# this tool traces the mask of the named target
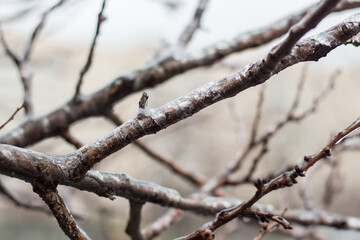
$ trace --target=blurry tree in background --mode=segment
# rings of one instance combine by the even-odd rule
[[[52,215],[63,232],[71,239],[119,239],[124,237],[117,226],[109,226],[107,218],[127,218],[124,232],[132,239],[174,238],[185,239],[250,239],[262,239],[270,236],[303,239],[330,239],[327,229],[343,229],[347,232],[335,232],[343,239],[360,230],[360,211],[348,210],[354,216],[347,216],[344,212],[358,197],[355,184],[336,208],[332,205],[344,190],[346,177],[341,172],[339,159],[360,157],[355,153],[347,156],[347,152],[360,150],[360,119],[353,119],[337,130],[327,122],[331,111],[346,117],[344,113],[335,112],[337,97],[352,94],[348,92],[330,96],[336,80],[349,69],[325,69],[328,79],[323,89],[316,88],[312,97],[307,91],[305,80],[313,75],[310,66],[302,64],[297,84],[289,83],[281,102],[286,103],[287,111],[273,113],[267,110],[267,104],[277,100],[266,95],[274,82],[264,84],[279,73],[302,63],[321,61],[340,46],[356,49],[359,44],[360,14],[353,14],[324,31],[308,37],[303,37],[330,14],[360,7],[360,1],[324,0],[261,28],[240,34],[232,40],[223,41],[199,50],[189,50],[189,45],[201,29],[203,18],[211,1],[201,0],[175,43],[162,42],[147,61],[130,72],[124,73],[92,93],[86,94],[83,90],[96,59],[96,48],[102,32],[102,27],[111,16],[106,16],[107,0],[102,0],[96,20],[95,32],[80,70],[70,97],[64,104],[41,116],[35,111],[32,57],[38,49],[42,31],[54,12],[61,12],[61,8],[73,1],[61,0],[42,13],[38,23],[32,30],[23,52],[14,46],[2,27],[34,12],[36,7],[25,7],[20,11],[3,19],[0,31],[0,40],[4,50],[1,58],[13,63],[23,88],[23,94],[15,91],[10,93],[18,98],[23,97],[23,104],[13,113],[2,113],[2,134],[0,138],[0,190],[2,203]],[[163,166],[160,173],[155,166],[131,159],[128,164],[138,172],[136,179],[117,164],[126,159],[124,155],[118,155],[130,144],[134,147],[133,151],[140,152]],[[260,60],[249,62],[246,66],[225,61],[245,50],[269,45],[273,46]],[[57,155],[45,148],[35,148],[48,140],[60,138],[76,150],[62,152],[59,142],[51,145]],[[250,108],[239,116],[234,101],[217,109],[215,107],[228,98],[236,99],[241,95]],[[39,199],[34,199],[17,191],[19,182],[13,183],[9,177],[16,178],[31,185]],[[358,92],[354,84],[352,102],[342,103],[341,109],[358,114]],[[128,215],[117,212],[117,204],[104,203],[101,198],[126,200],[129,205]],[[79,135],[95,131],[108,123],[113,124],[110,130],[93,140]],[[175,98],[171,93],[185,92],[177,86],[186,85],[190,77],[192,81],[201,78],[202,85],[191,85],[192,91]],[[187,78],[171,90],[153,88],[186,74]],[[303,151],[301,145],[312,145],[311,152],[301,152],[297,159],[282,161],[287,153]],[[162,93],[173,100],[152,109],[151,101]],[[174,11],[181,7],[183,2],[163,0],[153,4],[161,4]],[[301,134],[302,130],[286,131],[294,122],[303,124],[306,120],[310,130]],[[156,139],[165,136],[167,130],[175,141],[172,152],[167,152],[169,138],[160,143]],[[200,149],[198,158],[185,161],[188,149]],[[23,121],[6,133],[3,128],[12,124],[24,112]],[[326,112],[319,110],[330,97],[334,109],[328,107]],[[15,81],[1,76],[2,91],[7,92],[5,81]],[[102,122],[89,126],[85,122],[97,117]],[[138,111],[128,118],[124,106]],[[190,125],[196,125],[186,138],[182,135]],[[324,115],[318,124],[308,116]],[[201,216],[200,220],[180,221],[190,216]],[[48,88],[46,92],[62,95],[61,90]],[[79,205],[89,199],[84,210],[90,214],[83,214]],[[148,141],[138,139],[162,131]],[[240,137],[239,144],[228,137],[232,135]],[[163,129],[175,124],[179,131]],[[289,192],[290,188],[297,190],[295,199]],[[4,97],[2,101],[8,106],[13,103]],[[90,197],[82,192],[94,193],[98,198]],[[246,95],[256,85],[254,95]],[[60,82],[66,73],[58,72]],[[108,172],[102,164],[109,161]],[[134,153],[127,158],[139,158]],[[315,182],[321,182],[314,192]],[[346,175],[356,174],[349,169]],[[324,138],[322,131],[332,138]],[[166,175],[163,180],[159,180],[159,175]],[[270,197],[279,192],[277,199]],[[15,231],[22,231],[20,224]],[[51,58],[62,57],[49,54]]]

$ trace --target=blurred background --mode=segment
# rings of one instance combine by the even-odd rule
[[[145,66],[160,43],[174,44],[193,15],[198,1],[182,0],[146,0],[122,1],[108,0],[104,14],[107,18],[102,26],[91,68],[85,77],[82,89],[84,93],[91,93],[104,86],[120,75]],[[259,176],[269,170],[275,170],[306,155],[315,153],[329,141],[330,137],[347,126],[359,116],[360,87],[359,72],[360,49],[350,45],[340,47],[318,62],[307,64],[307,75],[299,109],[306,109],[323,88],[330,76],[337,70],[342,71],[335,83],[335,88],[320,105],[317,112],[299,123],[290,123],[273,138],[269,145],[270,150],[254,175]],[[35,44],[29,66],[33,76],[33,103],[36,116],[41,116],[62,105],[73,96],[79,73],[86,61],[89,49],[95,30],[97,17],[102,1],[94,0],[70,0],[50,14]],[[210,106],[192,117],[154,135],[144,137],[140,140],[154,150],[191,169],[196,169],[210,178],[235,158],[236,153],[246,142],[253,120],[260,87],[255,87],[247,90],[235,97]],[[302,9],[318,1],[264,1],[211,0],[202,20],[202,27],[196,34],[186,51],[191,53],[222,40],[229,40],[241,33],[262,27]],[[80,223],[93,239],[128,239],[124,232],[128,217],[128,202],[120,197],[113,201],[73,189],[60,187],[60,193],[73,211],[84,218]],[[149,108],[155,108],[185,94],[207,82],[221,78],[264,56],[279,40],[266,45],[231,55],[213,66],[189,71],[147,91],[149,97]],[[95,166],[97,170],[127,174],[135,178],[160,184],[178,190],[183,197],[193,193],[196,189],[151,159],[131,144]],[[53,217],[34,211],[19,208],[0,194],[0,239],[67,239]],[[0,0],[0,19],[4,36],[16,53],[22,53],[30,36],[42,13],[57,2],[46,0]],[[266,83],[265,100],[260,127],[262,132],[272,125],[288,110],[295,95],[297,84],[306,63],[293,66],[273,77]],[[358,152],[347,152],[338,156],[342,185],[341,191],[334,199],[329,211],[347,215],[360,217],[358,184],[360,180],[357,170],[360,166]],[[0,123],[5,122],[23,100],[23,91],[17,69],[0,46]],[[114,125],[102,118],[92,118],[74,123],[69,131],[85,144],[113,130]],[[191,232],[211,218],[186,214],[182,221],[156,239],[171,239]],[[279,190],[263,198],[260,202],[273,204],[280,209],[284,201],[289,202],[291,208],[303,208],[303,203],[298,195],[299,185],[289,189]],[[327,164],[311,173],[307,182],[315,199],[320,205],[324,192],[324,185],[331,168]],[[51,138],[29,147],[34,150],[50,154],[63,154],[71,152],[75,149],[60,138]],[[20,199],[27,201],[40,201],[27,183],[7,177],[1,176],[7,187]],[[137,114],[140,93],[134,93],[116,105],[115,111],[124,121]],[[254,224],[242,224],[225,239],[251,239],[258,235],[259,226]],[[343,231],[320,227],[318,232],[326,239],[360,239],[360,234],[353,231]],[[331,14],[308,36],[322,31],[346,18],[357,10]],[[144,208],[142,226],[146,226],[168,209],[147,203]],[[248,199],[256,190],[251,184],[225,190],[229,195],[241,199]],[[4,134],[26,119],[21,111],[0,133]],[[292,239],[283,235],[269,234],[265,239]],[[239,175],[245,172],[251,163],[246,162]],[[216,238],[220,239],[225,228],[220,230]]]

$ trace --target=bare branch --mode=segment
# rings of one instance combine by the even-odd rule
[[[20,66],[19,65],[21,61],[20,57],[18,56],[17,55],[11,48],[4,37],[4,33],[3,32],[1,24],[0,27],[0,39],[4,47],[6,53],[15,64],[16,66]]]
[[[55,9],[63,4],[66,0],[61,0],[45,12],[42,16],[41,20],[35,28],[24,52],[23,57],[19,57],[9,46],[4,38],[2,30],[0,25],[0,39],[5,49],[7,54],[14,62],[18,69],[23,86],[24,90],[24,105],[25,111],[28,117],[32,117],[33,113],[33,109],[31,97],[31,87],[32,75],[28,68],[28,64],[30,57],[31,51],[35,41],[45,22],[49,13],[50,13]]]
[[[156,221],[141,231],[143,236],[145,240],[149,240],[155,237],[175,223],[179,221],[182,216],[182,212],[181,210],[171,209],[165,214]]]
[[[142,240],[144,239],[140,231],[141,219],[141,214],[142,206],[145,204],[132,201],[130,201],[130,215],[126,229],[126,233],[130,236],[132,240]]]
[[[35,28],[33,32],[25,50],[24,56],[22,61],[25,62],[29,62],[29,60],[34,43],[39,33],[42,29],[46,20],[48,15],[54,10],[63,4],[66,0],[60,0],[60,1],[43,13],[42,17],[40,21]]]
[[[326,180],[325,186],[325,190],[322,199],[323,207],[324,209],[328,209],[332,203],[337,194],[340,193],[343,187],[341,183],[344,181],[343,176],[341,176],[339,168],[339,162],[336,158],[332,158],[330,164],[331,169],[329,174]]]
[[[258,103],[256,107],[256,110],[253,122],[250,139],[249,145],[251,146],[254,145],[258,130],[260,121],[261,119],[261,115],[262,107],[264,102],[264,98],[265,86],[267,85],[262,85],[260,91]]]
[[[133,141],[133,144],[143,151],[146,154],[161,164],[167,167],[172,171],[181,177],[190,182],[198,186],[200,186],[206,182],[206,178],[199,173],[194,171],[189,170],[191,169],[186,169],[182,166],[178,164],[173,160],[166,157],[154,151],[141,142],[142,141],[136,140],[138,141]],[[119,126],[123,124],[123,123],[118,116],[116,116],[113,112],[109,112],[107,116],[116,126]]]
[[[297,63],[308,61],[317,61],[339,46],[351,43],[356,44],[354,38],[360,33],[360,14],[356,14],[326,31],[309,38],[299,41],[305,33],[316,26],[333,8],[340,1],[332,0],[325,0],[315,7],[304,10],[300,15],[287,18],[276,26],[270,26],[259,34],[251,33],[233,41],[205,49],[201,54],[188,54],[184,52],[169,52],[168,56],[156,60],[151,65],[119,77],[109,85],[93,94],[84,97],[80,91],[83,78],[90,68],[100,26],[104,19],[103,14],[106,0],[103,0],[94,37],[87,61],[81,72],[74,96],[68,103],[45,116],[36,119],[29,117],[23,124],[0,139],[0,142],[26,146],[51,136],[60,136],[79,149],[71,153],[60,155],[49,155],[5,144],[0,144],[0,174],[18,178],[31,183],[34,189],[49,207],[64,232],[72,239],[90,239],[77,224],[57,191],[58,184],[70,186],[114,200],[117,195],[130,201],[130,216],[126,232],[134,239],[150,239],[159,234],[181,218],[183,211],[213,216],[218,213],[214,220],[204,225],[194,233],[179,239],[214,239],[216,230],[235,218],[248,217],[263,222],[273,221],[287,228],[292,228],[287,219],[276,214],[277,210],[257,203],[264,195],[281,188],[290,187],[297,183],[297,177],[304,177],[307,171],[319,160],[330,156],[332,149],[360,127],[360,118],[343,131],[338,133],[330,142],[317,153],[300,160],[289,169],[278,174],[274,171],[268,172],[266,178],[254,180],[253,174],[267,150],[269,139],[290,121],[299,121],[315,111],[321,100],[332,87],[332,83],[320,93],[309,108],[301,112],[297,112],[304,83],[305,73],[304,69],[293,103],[285,116],[263,135],[258,136],[259,126],[264,98],[264,89],[261,90],[249,141],[230,164],[221,172],[208,180],[193,170],[187,170],[171,159],[165,158],[137,140],[143,136],[153,134],[165,129],[224,99],[232,97],[251,87],[262,84],[276,74]],[[123,123],[115,114],[109,112],[119,100],[134,92],[157,85],[175,76],[195,68],[212,64],[233,52],[265,43],[283,34],[282,31],[291,27],[297,21],[283,41],[269,52],[264,58],[250,64],[231,75],[208,83],[191,92],[157,108],[147,108],[148,96],[144,91],[139,102],[139,111],[134,117]],[[150,182],[136,180],[124,174],[108,173],[91,170],[97,163],[131,143],[134,143],[145,153],[165,165],[178,175],[200,187],[199,191],[185,198],[176,191]],[[25,91],[24,107],[28,116],[32,115],[30,93],[31,74],[26,70],[33,46],[48,14],[66,0],[61,0],[44,14],[32,35],[23,58],[17,56],[8,45],[0,29],[0,37],[8,56],[14,61],[19,71]],[[68,129],[73,122],[93,116],[104,116],[119,126],[114,130],[90,143],[83,145],[69,133]],[[309,203],[308,208],[315,211],[307,211],[299,213],[294,217],[291,209],[285,215],[297,223],[313,225],[320,224],[333,227],[359,230],[360,220],[341,216],[337,217],[330,213],[318,210]],[[142,205],[149,202],[174,209],[156,220],[152,225],[140,232]],[[227,195],[220,187],[236,183],[248,183],[253,181],[257,190],[250,200],[243,200],[221,197]],[[191,26],[184,32],[182,46],[186,45],[199,27],[202,14],[208,1],[201,0]],[[243,162],[255,149],[260,150],[254,158],[249,170],[242,178],[232,178]],[[0,191],[15,203],[19,202],[0,182]],[[340,2],[333,11],[355,5],[348,2]],[[255,36],[260,36],[259,41],[248,42]],[[306,190],[302,198],[307,199]],[[13,118],[19,108],[9,120]]]
[[[197,29],[198,29],[201,27],[200,25],[203,14],[208,4],[209,0],[199,0],[199,2],[195,12],[194,16],[192,20],[184,30],[179,39],[179,44],[183,47],[184,47],[189,43]]]
[[[291,26],[299,21],[311,8],[285,18],[267,27],[248,33],[242,34],[231,42],[222,42],[216,45],[204,49],[201,53],[179,57],[171,57],[156,63],[148,68],[129,73],[119,77],[106,87],[85,98],[81,99],[81,103],[74,105],[72,101],[57,109],[41,118],[32,121],[28,121],[1,138],[0,142],[23,147],[32,144],[46,138],[57,135],[59,131],[69,128],[69,125],[74,122],[88,117],[101,115],[106,111],[115,103],[132,93],[157,85],[177,75],[198,67],[210,65],[230,54],[267,43],[286,33]],[[283,67],[295,64],[300,61],[314,61],[325,55],[337,46],[346,41],[357,33],[353,32],[355,25],[344,29],[352,29],[352,31],[341,34],[334,39],[329,46],[326,42],[314,40],[316,43],[311,44],[307,47],[299,45],[294,52],[309,52],[305,50],[307,49],[313,52],[312,47],[320,47],[312,54],[306,54],[297,59],[294,55],[283,61]],[[42,126],[41,121],[48,121],[50,128],[44,129]],[[60,119],[64,119],[63,124],[60,126],[56,123]],[[325,34],[327,41],[332,34]],[[348,8],[334,8],[339,11],[347,9]],[[245,74],[240,71],[240,75]],[[276,72],[280,71],[281,66]],[[335,33],[341,30],[337,29]],[[340,38],[348,38],[345,40]]]
[[[313,211],[314,213],[318,213],[320,210],[315,201],[314,200],[309,188],[310,185],[307,183],[308,179],[307,179],[302,183],[300,184],[299,189],[299,195],[303,201],[305,206],[305,209]]]
[[[210,191],[222,185],[236,185],[244,183],[249,183],[253,181],[251,177],[256,168],[258,163],[266,153],[269,140],[287,124],[293,121],[300,121],[316,111],[317,107],[323,98],[329,93],[333,86],[335,78],[337,74],[331,76],[326,86],[315,99],[310,107],[299,114],[295,112],[296,108],[298,107],[303,86],[306,75],[307,68],[305,67],[302,72],[298,85],[295,97],[291,106],[287,113],[281,118],[263,134],[259,137],[257,137],[257,130],[261,115],[261,108],[263,100],[263,96],[264,92],[261,92],[258,103],[249,143],[244,150],[237,154],[237,157],[226,168],[204,186],[205,191]],[[248,173],[245,177],[235,178],[231,175],[239,169],[246,158],[253,148],[260,144],[262,144],[262,149],[256,157],[255,157]]]
[[[45,205],[40,202],[25,201],[15,196],[4,184],[0,178],[0,193],[1,193],[5,196],[17,206],[25,209],[37,211],[52,215],[52,213]],[[85,219],[84,216],[83,216],[79,214],[73,214],[75,218],[80,219],[78,220],[83,220]]]
[[[7,125],[10,121],[14,119],[15,115],[23,108],[24,108],[24,103],[22,106],[18,107],[8,120],[0,126],[0,130]]]
[[[333,88],[334,86],[335,79],[339,76],[340,72],[338,69],[330,78],[327,83],[325,87],[320,93],[313,101],[313,102],[310,107],[306,110],[302,112],[296,113],[294,113],[291,117],[293,121],[297,121],[315,112],[320,103],[328,94]]]
[[[251,178],[257,167],[259,163],[263,157],[267,152],[268,150],[267,143],[266,143],[262,145],[262,148],[258,155],[252,160],[252,164],[248,172],[248,173],[245,178],[244,181],[250,181]]]
[[[82,69],[77,83],[75,93],[73,99],[74,102],[77,102],[80,93],[80,89],[83,81],[84,75],[87,73],[91,66],[92,62],[93,55],[96,44],[97,39],[100,32],[100,29],[102,24],[106,19],[106,18],[103,14],[104,8],[105,10],[106,0],[103,0],[103,2],[101,8],[101,9],[98,15],[98,19],[96,29],[96,31],[91,45],[88,57],[86,63]]]
[[[289,32],[286,38],[275,48],[268,54],[260,66],[262,70],[262,74],[267,75],[271,73],[275,68],[278,62],[289,53],[297,41],[303,36],[310,30],[316,27],[321,20],[326,17],[339,1],[340,0],[325,0],[320,3],[321,4],[308,14],[297,24],[292,27]]]
[[[282,174],[268,182],[263,182],[262,180],[258,179],[255,183],[257,190],[251,199],[244,203],[238,206],[224,210],[218,213],[218,214],[214,220],[204,225],[193,233],[178,239],[202,239],[201,237],[205,232],[209,230],[213,232],[218,228],[237,217],[240,216],[256,202],[261,198],[267,194],[271,192],[280,188],[290,187],[297,182],[296,178],[299,176],[305,176],[306,171],[314,165],[318,161],[323,158],[327,157],[331,155],[330,150],[339,142],[348,135],[360,127],[360,121],[359,119],[344,130],[338,133],[331,141],[316,154],[312,156],[306,156],[302,162],[296,165],[294,169],[288,172]]]
[[[336,79],[340,72],[336,71],[329,79],[326,84],[324,88],[314,100],[310,106],[306,109],[300,112],[296,112],[296,108],[298,107],[299,102],[299,98],[301,94],[303,87],[303,83],[305,74],[304,70],[300,79],[299,84],[297,90],[296,96],[291,107],[287,113],[283,116],[273,125],[269,127],[269,129],[255,140],[254,145],[260,144],[261,143],[266,142],[289,122],[294,122],[302,120],[310,115],[315,112],[322,100],[330,93],[333,88],[335,79]]]
[[[280,225],[281,225],[285,228],[283,229],[293,229],[293,228],[283,217],[287,210],[287,206],[283,211],[281,215],[280,220],[279,219],[279,217],[271,220],[274,220],[274,222],[268,225],[263,227],[258,237],[254,238],[254,240],[260,240],[268,233],[272,231],[278,227]],[[274,217],[276,216],[271,216]],[[277,221],[279,220],[279,222]]]
[[[308,64],[305,64],[300,75],[300,77],[297,88],[295,97],[291,106],[290,110],[288,111],[288,115],[292,115],[297,108],[298,108],[300,100],[301,95],[303,91],[304,84],[308,70]]]
[[[48,205],[54,216],[57,220],[59,225],[63,231],[70,239],[75,240],[84,240],[91,239],[87,235],[78,225],[73,217],[62,199],[57,192],[57,189],[53,190],[40,183],[34,182],[33,185],[34,192],[38,193],[45,203]]]
[[[73,136],[72,136],[68,130],[65,130],[60,133],[62,134],[60,134],[63,139],[67,142],[72,145],[77,149],[81,148],[83,145],[80,141]]]
[[[38,211],[43,212],[47,214],[51,214],[51,213],[48,208],[47,209],[45,204],[45,206],[40,204],[41,203],[24,202],[13,195],[5,186],[1,180],[0,181],[0,192],[16,205],[23,208]]]

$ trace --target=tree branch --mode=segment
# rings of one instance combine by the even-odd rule
[[[179,39],[179,45],[180,43],[181,47],[184,47],[189,43],[197,29],[198,29],[202,26],[200,26],[202,17],[205,10],[207,6],[209,1],[207,0],[199,0],[199,2],[195,12],[194,16],[192,20],[184,30]]]
[[[248,33],[241,34],[231,42],[222,42],[204,49],[201,53],[179,57],[174,56],[153,64],[152,66],[121,76],[114,80],[111,84],[100,90],[86,97],[79,98],[79,103],[75,105],[70,101],[63,106],[42,117],[28,121],[18,127],[0,138],[0,142],[12,145],[23,147],[33,144],[43,139],[50,137],[55,136],[64,129],[68,129],[70,124],[76,121],[89,117],[103,115],[104,111],[108,111],[113,104],[132,93],[143,90],[145,88],[155,86],[177,75],[198,67],[210,65],[231,54],[240,51],[267,43],[279,37],[287,32],[291,26],[299,21],[311,8],[309,8],[297,14],[282,19],[267,27]],[[315,43],[305,48],[311,51],[315,51],[311,47],[319,46],[318,51],[303,57],[299,54],[300,60],[292,59],[292,63],[302,61],[315,61],[319,59],[319,52],[324,51],[324,55],[340,44],[338,43],[329,48]],[[340,11],[360,6],[360,1],[355,4],[344,4],[340,7],[335,8],[334,11]],[[345,33],[347,34],[334,38],[349,36],[350,39],[354,34]],[[43,121],[50,124],[43,125]],[[304,49],[298,49],[300,53]],[[290,62],[284,61],[285,65]],[[318,41],[314,39],[317,43],[323,43]],[[343,28],[346,32],[347,27]],[[343,31],[339,29],[336,31]]]
[[[11,121],[12,121],[17,113],[23,108],[24,108],[24,104],[22,105],[15,110],[15,111],[10,117],[7,121],[0,126],[0,130],[4,127]]]
[[[161,164],[167,167],[172,171],[184,179],[196,185],[196,186],[200,186],[206,182],[206,178],[198,173],[189,169],[185,169],[185,168],[178,164],[173,160],[165,157],[154,151],[138,140],[132,142],[136,146],[146,154]],[[119,126],[123,124],[123,123],[119,117],[112,112],[109,112],[107,116],[116,126]]]
[[[251,199],[244,203],[235,207],[224,210],[219,212],[214,220],[204,225],[193,233],[178,239],[188,239],[186,240],[195,239],[201,239],[205,232],[214,232],[218,228],[237,217],[240,216],[256,202],[261,198],[267,194],[271,192],[280,188],[290,187],[297,182],[296,178],[299,176],[303,177],[308,169],[312,167],[316,162],[323,158],[327,157],[331,155],[330,150],[335,145],[349,134],[356,130],[360,127],[360,121],[359,119],[347,128],[336,135],[331,142],[324,147],[316,154],[312,156],[306,156],[302,162],[296,165],[294,169],[290,171],[284,173],[273,179],[268,182],[263,182],[263,180],[258,179],[255,183],[257,190]]]
[[[23,57],[18,56],[9,46],[4,37],[2,30],[0,25],[0,39],[4,47],[7,54],[13,61],[18,69],[19,74],[23,85],[24,91],[24,108],[26,113],[28,117],[32,117],[33,113],[32,99],[31,95],[31,89],[32,75],[28,68],[28,64],[30,59],[31,51],[34,45],[34,43],[46,20],[48,15],[55,9],[63,4],[66,0],[60,0],[59,2],[44,12],[40,21],[35,28],[27,45],[24,52]]]
[[[34,192],[38,193],[45,203],[48,205],[54,216],[57,220],[59,225],[63,231],[70,239],[75,240],[88,240],[92,239],[87,236],[87,235],[78,225],[65,204],[62,198],[58,194],[56,189],[52,189],[42,184],[35,181],[33,185]]]
[[[139,203],[140,202],[136,202],[130,201],[130,215],[126,229],[126,233],[130,236],[132,240],[142,240],[144,239],[142,235],[140,230],[141,220],[141,211],[144,204],[143,202]]]
[[[80,93],[80,89],[85,75],[91,67],[93,55],[97,39],[100,32],[100,28],[102,23],[106,20],[106,18],[103,14],[104,8],[105,10],[106,0],[103,0],[102,6],[100,11],[98,15],[98,19],[97,23],[96,30],[90,49],[86,63],[82,69],[76,86],[76,90],[73,99],[73,101],[76,103],[78,99]]]

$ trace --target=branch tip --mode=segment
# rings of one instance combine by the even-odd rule
[[[147,93],[145,92],[143,92],[139,102],[139,109],[145,109],[147,108],[148,100],[149,97]]]

